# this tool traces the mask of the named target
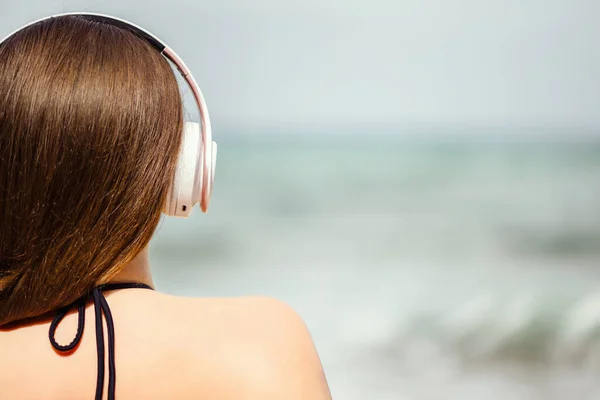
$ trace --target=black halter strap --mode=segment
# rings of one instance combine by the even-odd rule
[[[108,367],[109,371],[108,384],[108,400],[115,400],[116,371],[115,364],[115,341],[114,324],[111,312],[103,291],[138,288],[153,290],[150,286],[139,283],[115,283],[113,284],[108,284],[95,288],[90,295],[84,296],[75,303],[58,311],[49,328],[49,338],[50,342],[55,349],[60,352],[67,352],[71,351],[79,344],[84,330],[85,322],[85,313],[86,303],[90,297],[93,299],[95,315],[96,330],[97,360],[97,379],[95,400],[102,400],[104,381],[104,369],[105,351],[102,313],[106,320],[108,332]],[[67,345],[61,345],[56,341],[55,336],[57,327],[67,314],[76,305],[78,309],[78,322],[76,334],[72,342]]]

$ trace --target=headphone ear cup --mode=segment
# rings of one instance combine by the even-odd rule
[[[173,216],[175,211],[174,207],[175,205],[175,201],[174,197],[177,192],[177,182],[176,184],[178,172],[176,171],[173,179],[169,188],[162,213],[168,216]]]
[[[193,208],[199,201],[199,197],[197,194],[202,192],[202,163],[201,146],[200,127],[199,123],[185,122],[181,148],[179,155],[175,173],[172,184],[167,197],[163,213],[169,216],[186,217],[190,215]]]
[[[215,173],[217,157],[217,150],[218,150],[216,142],[212,141],[211,146],[211,150],[210,155],[211,158],[209,164],[211,169],[209,174],[208,181],[208,187],[206,188],[207,194],[206,208],[208,208],[212,195]]]

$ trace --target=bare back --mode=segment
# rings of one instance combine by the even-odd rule
[[[116,399],[176,399],[197,398],[224,399],[330,399],[329,390],[313,343],[301,319],[285,304],[266,298],[198,299],[176,297],[145,290],[130,289],[106,293],[115,325]],[[97,359],[93,303],[87,305],[85,328],[80,344],[69,355],[63,355],[54,350],[48,339],[50,318],[43,319],[0,331],[0,399],[77,399],[93,397],[96,383]],[[63,345],[71,342],[77,329],[77,314],[73,311],[62,321],[56,333],[56,340]]]

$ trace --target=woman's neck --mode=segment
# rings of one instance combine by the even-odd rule
[[[124,269],[111,279],[110,283],[131,282],[142,283],[150,286],[154,288],[150,267],[149,256],[149,249],[147,247],[139,253],[130,263],[126,265]]]

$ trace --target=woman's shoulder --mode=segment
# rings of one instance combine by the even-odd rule
[[[167,362],[162,363],[169,371],[176,371],[173,383],[183,390],[182,397],[248,399],[331,399],[319,357],[308,329],[300,315],[289,305],[277,299],[265,297],[209,298],[190,298],[156,294],[153,301],[157,303],[153,318],[159,333],[154,340],[168,339]]]

